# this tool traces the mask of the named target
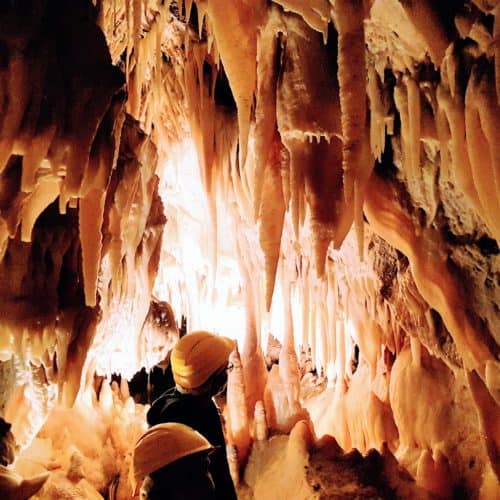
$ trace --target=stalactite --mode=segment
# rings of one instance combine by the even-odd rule
[[[321,33],[322,33],[325,43],[328,35],[328,25],[330,18],[330,5],[328,0],[314,0],[306,4],[298,0],[277,0],[276,3],[282,6],[285,11],[290,11],[299,14],[311,28]]]
[[[405,82],[407,90],[408,108],[408,130],[407,134],[408,140],[408,170],[409,178],[412,182],[419,175],[420,161],[420,142],[421,120],[421,114],[420,91],[416,82],[413,78],[406,77]]]
[[[55,200],[59,193],[61,181],[58,177],[54,178],[48,177],[39,182],[39,183],[32,193],[25,199],[21,211],[21,241],[30,242],[32,230],[35,223],[40,214]]]
[[[257,68],[256,91],[255,126],[255,162],[254,185],[254,213],[257,221],[262,201],[262,191],[265,168],[276,132],[276,95],[277,75],[276,71],[277,57],[278,32],[281,25],[281,21],[277,9],[273,9],[268,12],[267,19],[259,34],[257,41]]]
[[[498,194],[500,190],[500,152],[497,139],[499,125],[498,112],[499,108],[493,96],[494,85],[492,75],[487,71],[481,75],[479,68],[475,65],[468,83],[465,100],[465,126],[468,152],[472,169],[472,179],[479,199],[480,213],[496,239],[500,239],[500,228],[493,215],[500,212],[500,204]]]
[[[312,31],[302,22],[293,18],[286,18],[287,38],[284,59],[284,72],[278,84],[277,113],[278,128],[283,142],[290,153],[290,196],[292,221],[295,237],[299,237],[299,228],[306,212],[306,202],[310,212],[316,271],[321,276],[324,272],[326,253],[331,240],[336,248],[340,246],[353,220],[353,204],[347,201],[343,195],[343,182],[342,177],[340,131],[340,107],[337,95],[330,90],[338,87],[336,70],[318,34]]]
[[[14,140],[19,130],[24,113],[28,104],[31,91],[31,83],[29,77],[29,69],[26,61],[19,53],[11,57],[8,63],[8,71],[5,80],[3,92],[3,97],[5,109],[2,126],[2,136],[0,140],[0,172],[4,169],[14,146]]]
[[[364,127],[366,116],[365,94],[366,96],[365,83],[366,79],[363,18],[357,14],[363,11],[363,1],[345,2],[341,0],[333,2],[333,16],[336,28],[339,34],[338,63],[339,68],[338,79],[339,79],[341,115],[343,140],[343,166],[345,179],[344,184],[345,196],[348,201],[352,199],[356,175],[364,166],[360,164],[362,143],[364,139]]]
[[[250,6],[246,1],[242,0],[230,5],[221,0],[212,0],[208,5],[208,13],[217,43],[218,50],[232,89],[238,109],[238,119],[240,139],[240,150],[239,161],[241,168],[245,168],[247,152],[247,146],[253,97],[256,81],[257,28],[260,24],[263,13],[263,2],[260,1]],[[234,44],[234,36],[238,36],[239,44]]]
[[[192,59],[189,57],[184,74],[189,121],[197,149],[202,179],[207,195],[210,218],[214,229],[210,234],[210,246],[209,251],[212,270],[216,269],[217,243],[217,216],[215,186],[217,175],[215,163],[217,138],[216,125],[216,114],[214,92],[217,73],[216,64],[207,57],[207,48],[205,44],[192,44],[189,49]],[[204,64],[209,61],[211,71],[207,74],[204,69]],[[236,167],[230,163],[230,167]]]
[[[439,140],[440,144],[440,171],[444,178],[448,178],[450,174],[450,163],[449,144],[451,136],[450,135],[450,131],[444,110],[438,107],[436,115],[436,126]]]
[[[495,83],[497,99],[497,104],[500,105],[500,44],[497,42],[500,38],[500,5],[497,4],[494,14],[494,22],[493,37],[495,45],[494,48],[495,79]]]
[[[373,167],[373,160],[369,153],[369,137],[366,125],[366,84],[365,41],[363,21],[364,16],[359,14],[364,13],[365,5],[363,0],[352,1],[334,0],[333,5],[333,18],[338,34],[338,73],[343,143],[342,148],[342,163],[344,174],[343,180],[344,197],[348,204],[354,204],[354,219],[357,231],[359,256],[362,256],[364,243],[362,206],[365,187]]]
[[[137,116],[139,112],[140,100],[140,86],[142,79],[142,59],[139,54],[140,50],[141,21],[142,9],[142,0],[134,0],[129,8],[129,21],[131,28],[129,26],[128,41],[129,39],[128,56],[131,60],[132,58],[135,73],[134,78],[129,84],[130,89],[129,108],[130,111],[133,116]]]
[[[437,235],[430,236],[416,235],[412,223],[397,204],[394,194],[388,184],[374,175],[371,180],[371,189],[365,203],[365,212],[373,229],[395,247],[401,250],[411,262],[413,275],[419,291],[427,302],[440,313],[456,344],[462,358],[467,367],[475,369],[484,376],[485,363],[493,357],[487,346],[481,341],[481,336],[465,313],[463,292],[453,276],[447,269],[442,254],[439,250],[439,239]]]
[[[447,47],[449,43],[447,36],[434,7],[429,0],[416,1],[410,0],[399,0],[412,23],[425,40],[432,60],[435,66],[439,67],[442,61]]]
[[[183,0],[186,14],[186,19],[190,19],[193,2],[193,0]]]
[[[450,94],[444,87],[440,85],[437,90],[437,97],[440,109],[444,110],[451,135],[450,149],[451,153],[451,162],[454,175],[460,188],[473,208],[479,213],[481,212],[478,195],[472,179],[472,171],[467,150],[467,143],[462,139],[465,135],[465,126],[464,105],[458,96],[453,99]]]
[[[282,161],[281,148],[283,147],[278,137],[276,137],[269,153],[269,157],[263,174],[262,199],[259,215],[260,222],[259,233],[260,245],[265,255],[266,289],[265,299],[266,305],[266,310],[270,310],[276,275],[280,253],[281,241],[284,223],[284,219],[286,208],[282,190],[281,167]]]
[[[370,65],[368,68],[368,79],[367,92],[370,103],[370,141],[372,154],[379,162],[385,147],[385,139],[386,125],[385,123],[388,112],[384,103],[384,99],[380,85],[379,78],[374,66]]]
[[[101,259],[102,241],[101,228],[103,219],[104,211],[105,191],[93,189],[85,197],[80,200],[79,221],[79,225],[80,237],[82,245],[82,262],[85,292],[85,301],[87,305],[92,307],[96,305],[97,284],[99,268],[99,264]]]

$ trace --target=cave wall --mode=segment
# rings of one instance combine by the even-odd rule
[[[123,344],[133,353],[138,353],[138,335],[149,308],[151,291],[159,259],[164,219],[162,204],[157,191],[157,153],[155,145],[125,109],[125,79],[122,72],[112,64],[105,38],[96,23],[96,10],[87,2],[42,2],[2,6],[2,49],[1,230],[1,356],[16,374],[14,387],[3,377],[6,387],[1,393],[11,395],[6,415],[20,444],[25,445],[43,423],[48,411],[58,400],[71,405],[76,397],[88,362],[94,370],[99,364],[99,351],[88,357],[94,345],[112,352]],[[100,368],[108,373],[113,370],[113,360],[107,360]],[[131,365],[141,365],[138,359]]]

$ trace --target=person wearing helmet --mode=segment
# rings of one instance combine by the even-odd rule
[[[233,340],[204,331],[196,331],[188,334],[181,338],[174,347],[171,354],[171,363],[175,387],[167,391],[154,402],[147,414],[147,420],[150,427],[165,422],[178,422],[186,424],[200,433],[216,448],[211,457],[210,464],[210,472],[215,485],[216,499],[221,500],[236,500],[236,492],[230,475],[221,420],[218,409],[212,398],[224,390],[227,383],[228,356],[236,346]]]
[[[214,449],[207,439],[190,427],[180,423],[165,423],[154,426],[144,433],[137,442],[134,450],[133,461],[133,473],[136,493],[140,486],[140,500],[162,500],[166,498],[173,500],[215,500],[215,489],[209,470],[209,456]]]

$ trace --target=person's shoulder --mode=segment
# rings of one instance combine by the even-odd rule
[[[182,394],[177,391],[175,387],[171,387],[160,395],[157,399],[153,401],[152,406],[153,407],[163,406],[167,404],[174,404],[182,399]]]
[[[147,413],[147,420],[150,425],[155,425],[162,422],[164,419],[164,414],[171,412],[184,403],[182,401],[179,397],[179,392],[172,388],[166,391],[153,402]]]

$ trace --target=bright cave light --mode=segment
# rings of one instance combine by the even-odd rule
[[[182,314],[186,316],[188,330],[204,329],[236,339],[241,347],[245,332],[245,310],[241,284],[242,280],[237,261],[235,242],[231,237],[234,233],[233,222],[221,203],[218,209],[218,230],[217,265],[215,270],[210,258],[214,227],[210,217],[207,196],[203,189],[195,146],[191,139],[187,139],[171,150],[160,181],[160,194],[164,203],[167,222],[165,227],[160,267],[154,289],[155,296],[170,303],[179,323]]]

